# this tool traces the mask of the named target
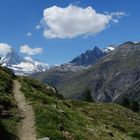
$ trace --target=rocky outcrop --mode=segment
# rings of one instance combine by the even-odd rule
[[[78,65],[87,66],[92,65],[98,60],[105,55],[106,55],[106,53],[97,47],[93,47],[95,48],[92,50],[88,50],[84,53],[83,53],[77,57],[73,59],[70,63],[77,66],[77,65],[80,66]]]

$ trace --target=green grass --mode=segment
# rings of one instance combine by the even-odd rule
[[[140,132],[140,115],[129,110],[119,105],[110,103],[111,104],[97,104],[85,102],[68,100],[65,99],[60,95],[51,87],[33,80],[25,78],[21,78],[20,80],[22,84],[22,90],[26,98],[30,101],[33,106],[35,113],[37,132],[38,137],[40,138],[44,137],[48,137],[52,140],[65,140],[69,139],[80,140],[139,140]]]
[[[17,124],[19,120],[18,114],[18,110],[14,99],[12,93],[13,86],[12,82],[13,78],[15,78],[14,74],[8,69],[0,66],[0,139],[7,140],[13,140],[18,139],[17,134]]]

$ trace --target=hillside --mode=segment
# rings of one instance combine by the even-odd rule
[[[21,85],[21,91],[26,100],[28,101],[33,108],[34,113],[35,117],[35,125],[37,138],[42,138],[46,137],[51,139],[49,140],[94,140],[92,139],[98,140],[102,139],[103,140],[119,140],[123,139],[126,140],[131,139],[138,140],[140,137],[140,115],[137,113],[135,113],[128,109],[116,104],[111,103],[105,104],[100,104],[69,100],[66,99],[61,95],[57,93],[56,89],[46,84],[43,84],[35,80],[24,77],[15,77],[12,72],[7,69],[0,67],[0,72],[1,80],[0,84],[1,93],[0,104],[1,108],[0,121],[0,138],[8,140],[13,140],[21,138],[18,132],[19,127],[17,127],[20,122],[24,120],[24,124],[28,125],[32,122],[27,121],[28,116],[21,117],[17,107],[19,103],[15,102],[13,95],[12,90],[17,88],[19,82]],[[20,81],[14,85],[13,85],[11,81],[15,79]],[[21,106],[20,110],[25,107]],[[24,109],[28,109],[27,105]],[[17,95],[22,93],[18,92]]]
[[[140,74],[140,64],[139,66],[140,60],[139,58],[140,54],[140,43],[127,42],[119,46],[113,51],[107,55],[103,57],[94,65],[90,68],[84,71],[78,72],[66,77],[58,83],[56,87],[60,93],[66,97],[70,98],[79,99],[85,99],[88,90],[89,91],[90,91],[91,96],[95,102],[111,102],[117,98],[118,96],[132,85],[138,80],[139,80]]]
[[[115,104],[97,104],[67,100],[57,93],[54,88],[47,86],[49,85],[44,85],[38,82],[31,79],[25,78],[20,79],[22,86],[22,92],[24,92],[27,99],[31,102],[34,109],[36,118],[37,134],[39,138],[48,137],[52,140],[81,140],[81,139],[88,140],[92,139],[98,140],[102,139],[103,140],[117,140],[122,139],[126,140],[131,139],[139,139],[140,135],[139,132],[140,130],[140,126],[139,122],[140,118],[139,114],[133,112],[119,105]]]
[[[13,87],[12,81],[15,76],[14,75],[11,71],[6,68],[4,68],[0,66],[0,138],[4,140],[14,140],[18,139],[16,134],[17,132],[17,123],[19,122],[20,118],[18,114],[18,109],[16,105],[15,100],[14,100],[12,91]]]
[[[66,69],[68,70],[63,70],[61,66],[61,68],[55,68],[57,67],[53,68],[52,68],[47,71],[48,72],[35,73],[31,75],[30,76],[30,77],[38,80],[39,81],[44,82],[42,83],[47,83],[47,84],[55,86],[63,79],[65,78],[63,77],[66,77],[74,73],[75,72],[71,72],[73,71]]]
[[[113,101],[115,102],[122,103],[122,101],[124,98],[128,98],[131,103],[133,101],[140,102],[140,80],[137,80],[136,82],[123,92],[119,95],[117,96],[119,97],[115,97],[117,98]]]

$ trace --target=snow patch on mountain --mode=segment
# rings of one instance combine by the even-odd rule
[[[104,49],[105,54],[106,53],[109,53],[115,50],[116,46],[115,45],[111,45],[107,47]]]

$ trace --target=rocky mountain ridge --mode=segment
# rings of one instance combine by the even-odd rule
[[[95,102],[112,102],[119,95],[127,89],[137,81],[140,77],[140,69],[139,65],[140,61],[140,43],[126,42],[116,48],[115,50],[99,60],[97,63],[90,68],[80,73],[76,73],[72,75],[67,78],[67,77],[60,82],[57,86],[58,90],[63,94],[65,93],[67,97],[80,99],[84,98],[84,94],[86,94],[86,89],[90,90],[91,96]]]
[[[92,65],[99,59],[105,55],[107,54],[105,53],[107,52],[103,51],[97,47],[93,47],[95,48],[92,50],[88,50],[84,53],[83,53],[75,58],[71,61],[69,63],[73,64],[71,65],[76,65],[80,66],[81,65],[86,67],[87,66]]]
[[[67,77],[72,74],[77,72],[86,70],[87,69],[96,63],[97,59],[98,60],[109,53],[115,49],[115,46],[114,46],[110,45],[112,46],[105,48],[104,50],[97,48],[99,47],[95,47],[91,50],[88,50],[84,53],[83,53],[76,57],[71,61],[67,63],[59,65],[60,66],[54,66],[50,68],[50,69],[45,72],[41,72],[32,74],[31,77],[36,77],[37,79],[50,84],[56,86],[56,84],[66,77]]]

